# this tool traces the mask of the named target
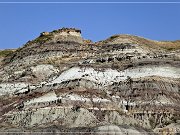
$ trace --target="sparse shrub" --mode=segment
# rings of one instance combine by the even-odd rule
[[[118,35],[114,35],[109,38],[112,40],[116,38],[120,36]]]
[[[149,119],[149,123],[152,128],[154,129],[156,126],[156,122],[154,117],[150,117]]]

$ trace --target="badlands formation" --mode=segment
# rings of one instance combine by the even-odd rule
[[[115,35],[105,40],[93,43],[91,40],[86,40],[81,37],[81,30],[73,28],[63,28],[49,32],[42,32],[40,36],[33,40],[28,42],[20,48],[13,50],[8,50],[0,51],[0,131],[4,134],[16,134],[20,132],[28,132],[25,134],[37,134],[35,133],[54,134],[60,133],[69,134],[107,134],[128,135],[141,134],[145,135],[150,134],[178,134],[180,131],[180,41],[155,41],[132,35]]]

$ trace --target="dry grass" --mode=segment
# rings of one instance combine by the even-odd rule
[[[5,57],[10,54],[14,52],[16,50],[7,49],[5,50],[0,50],[0,58],[3,57]]]
[[[62,57],[51,57],[45,60],[44,63],[47,64],[51,64],[57,66],[61,65],[62,64],[66,64],[70,63],[74,61],[76,61],[80,59],[80,57],[72,57],[68,56],[64,56]]]
[[[180,49],[180,40],[174,41],[157,41],[143,38],[138,36],[128,35],[116,35],[112,36],[109,38],[103,41],[100,41],[95,44],[100,45],[101,45],[109,43],[114,41],[118,39],[128,39],[131,43],[136,44],[142,45],[150,48],[159,49],[164,49],[168,51],[175,50],[176,50]]]

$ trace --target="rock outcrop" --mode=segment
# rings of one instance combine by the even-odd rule
[[[0,61],[0,127],[1,131],[10,132],[28,131],[41,132],[51,132],[55,133],[60,132],[69,133],[73,132],[76,133],[80,132],[84,133],[101,134],[141,134],[170,133],[175,134],[180,131],[179,123],[180,119],[180,54],[180,42],[176,41],[172,42],[168,41],[164,42],[150,40],[140,37],[129,35],[115,35],[105,40],[94,43],[90,40],[86,40],[81,37],[81,31],[74,28],[64,28],[50,32],[44,32],[36,39],[28,42],[22,47],[2,57]]]

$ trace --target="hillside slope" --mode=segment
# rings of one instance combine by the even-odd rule
[[[136,133],[141,134],[170,133],[175,133],[180,132],[180,104],[179,106],[180,98],[180,41],[167,41],[161,42],[130,35],[115,35],[105,40],[94,43],[81,37],[81,31],[74,28],[63,28],[52,32],[44,32],[37,38],[28,42],[23,46],[15,51],[3,56],[0,67],[0,127],[1,131],[12,132],[26,131],[43,132],[53,132],[54,134],[58,132],[84,132],[84,134],[88,132],[107,134],[115,133],[124,134],[132,134]]]

